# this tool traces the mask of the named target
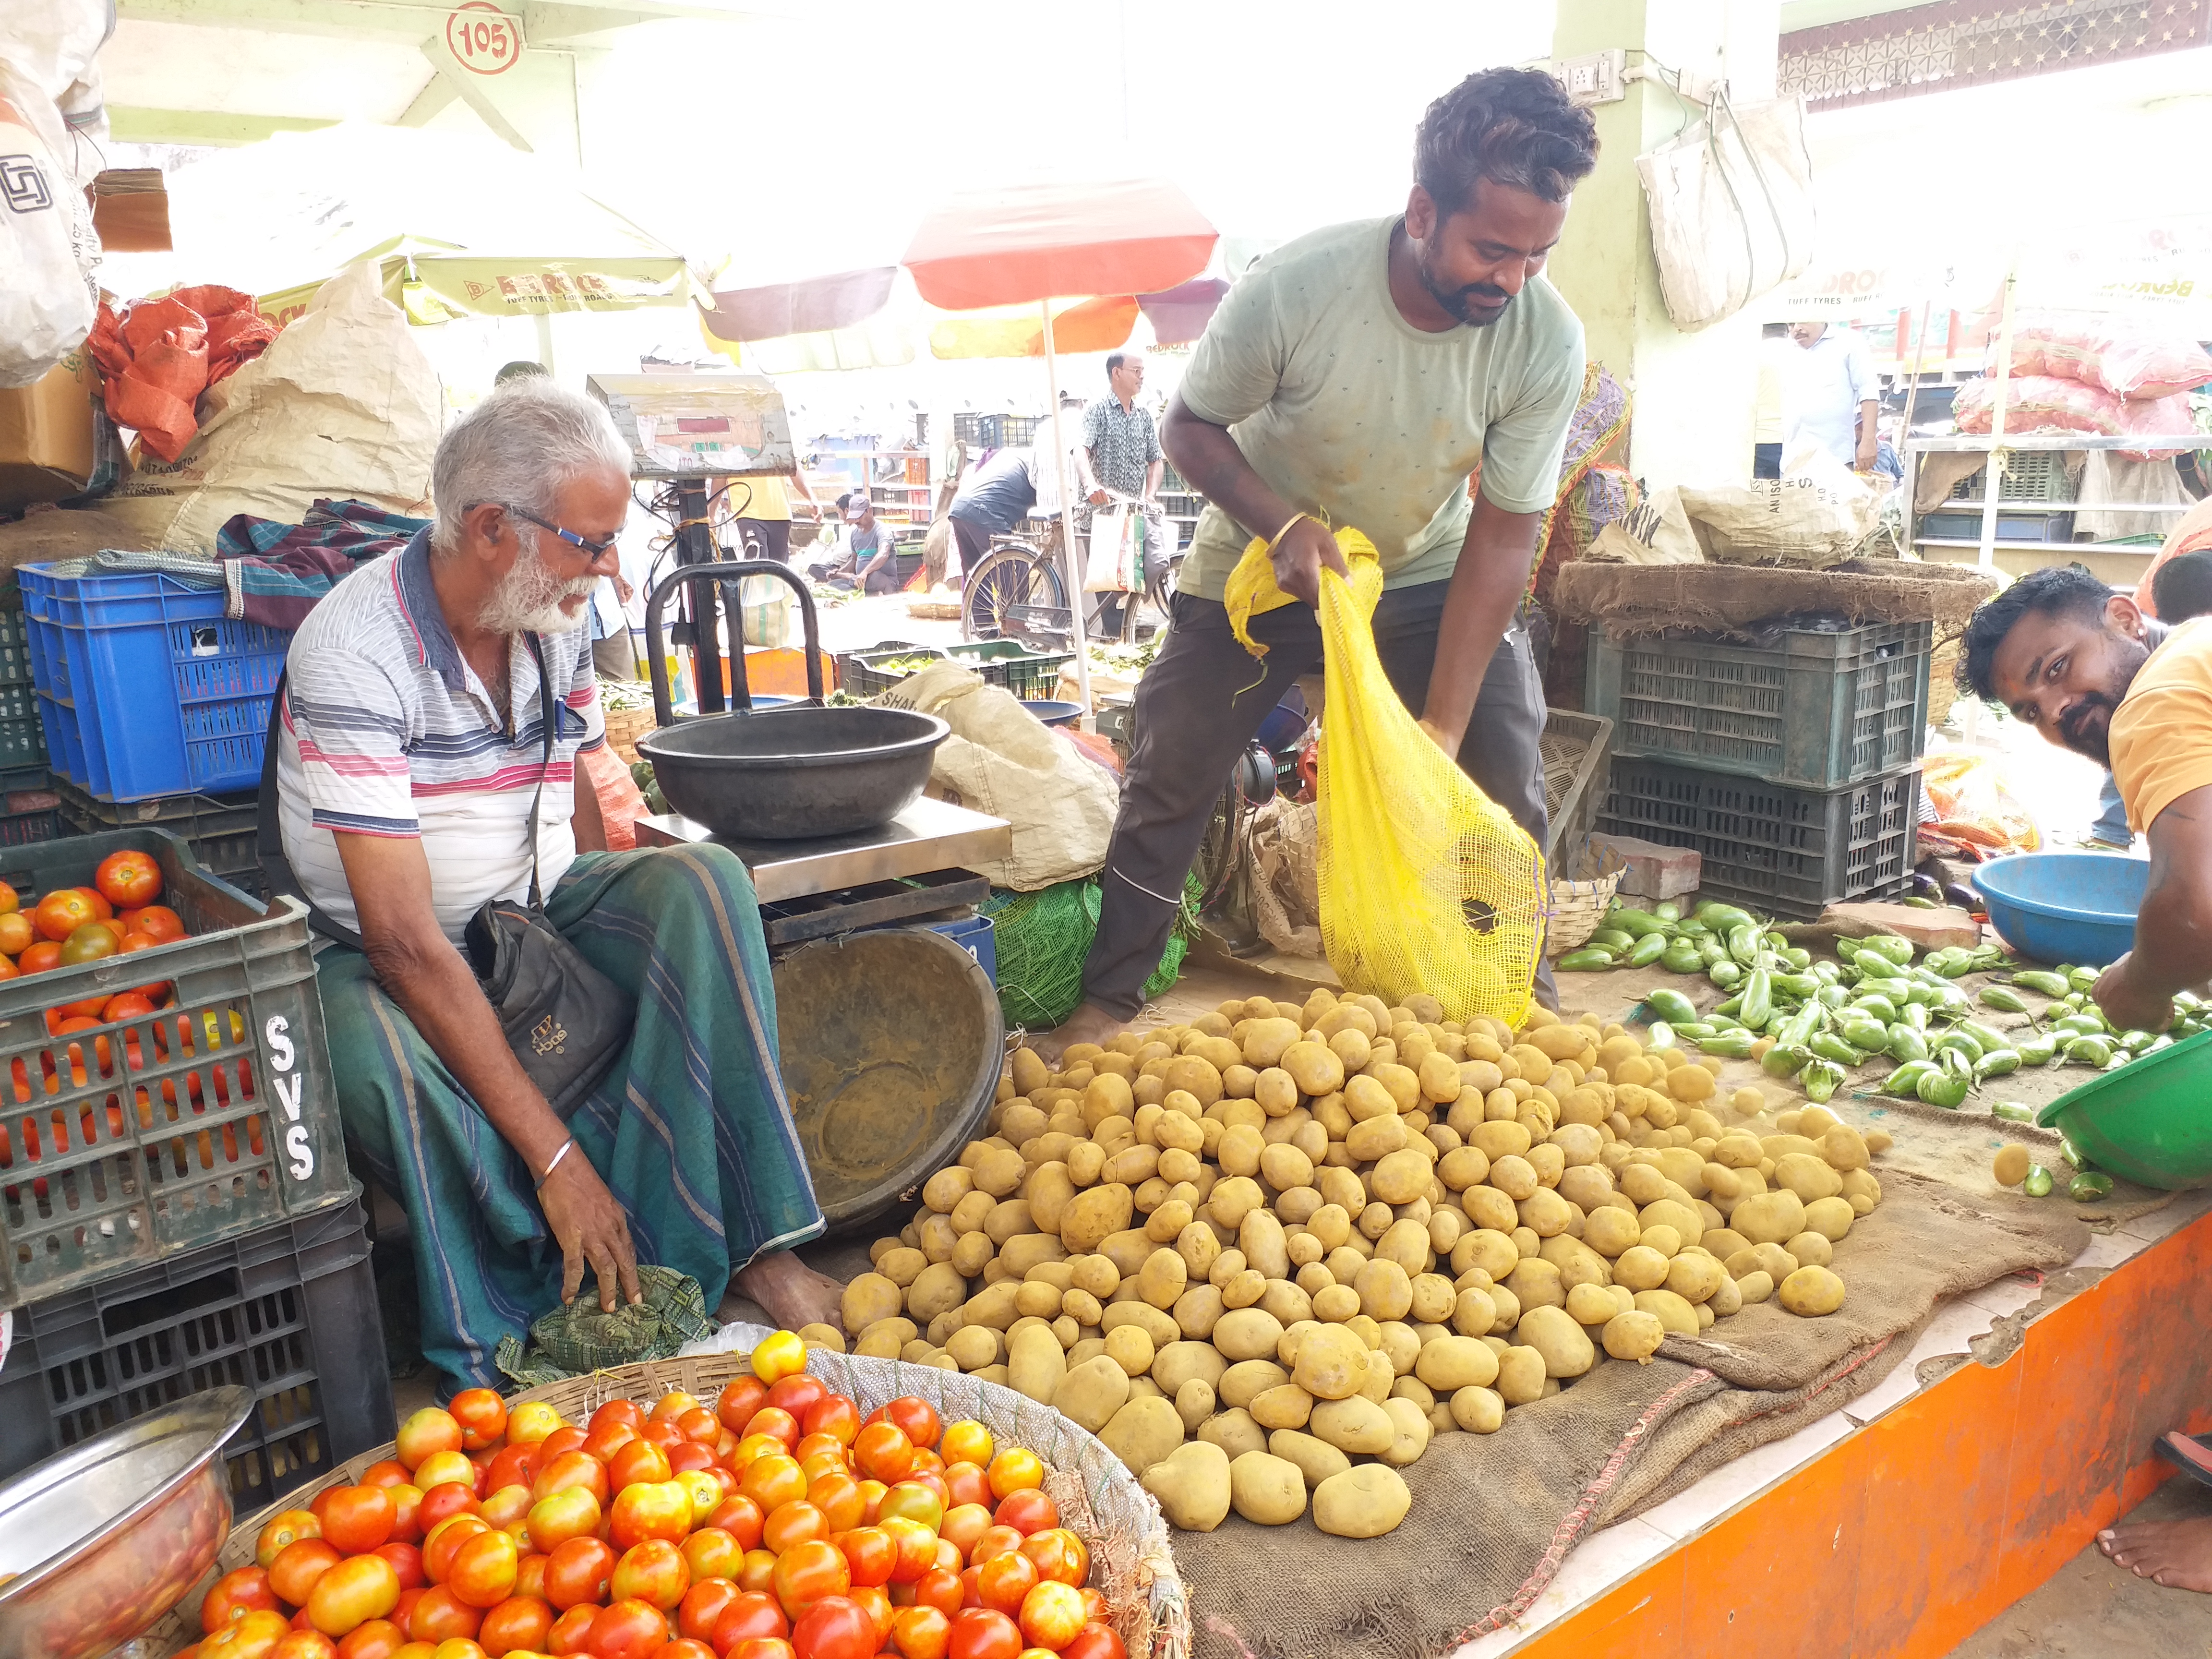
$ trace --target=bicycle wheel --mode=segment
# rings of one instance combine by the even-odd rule
[[[1013,620],[1009,613],[1016,608],[1066,610],[1065,586],[1058,572],[1033,550],[1018,544],[993,550],[965,579],[963,609],[963,635],[971,640],[997,639],[1009,632]]]

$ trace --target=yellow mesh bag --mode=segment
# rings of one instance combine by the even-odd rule
[[[1383,581],[1374,546],[1356,529],[1335,532],[1351,579],[1323,568],[1318,610],[1325,651],[1325,698],[1318,762],[1319,889],[1322,933],[1328,958],[1349,991],[1372,994],[1395,1006],[1418,993],[1435,997],[1455,1022],[1483,1014],[1517,1026],[1527,1014],[1541,944],[1547,890],[1543,856],[1534,841],[1423,732],[1391,685],[1374,647],[1370,621]],[[1267,650],[1249,635],[1249,617],[1295,601],[1276,586],[1265,540],[1252,541],[1224,594],[1236,635],[1257,657]]]

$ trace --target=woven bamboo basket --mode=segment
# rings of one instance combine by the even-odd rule
[[[610,746],[620,756],[626,766],[635,765],[640,758],[635,744],[638,738],[655,727],[657,721],[654,709],[648,706],[641,708],[606,709],[604,715],[606,738]]]
[[[1584,945],[1596,930],[1610,908],[1626,870],[1622,867],[1593,878],[1579,879],[1553,879],[1550,884],[1551,904],[1546,944],[1547,953],[1555,957]]]
[[[1131,1655],[1158,1659],[1188,1659],[1191,1640],[1188,1604],[1158,1504],[1102,1442],[1061,1414],[1007,1388],[952,1371],[835,1352],[809,1348],[807,1370],[866,1413],[901,1395],[917,1395],[937,1407],[945,1421],[979,1420],[1000,1441],[1033,1450],[1046,1465],[1045,1489],[1058,1506],[1061,1522],[1081,1536],[1091,1553],[1093,1584],[1107,1597],[1115,1628]],[[568,1420],[581,1421],[608,1400],[626,1397],[650,1401],[675,1389],[712,1401],[728,1382],[750,1372],[750,1352],[728,1352],[646,1362],[543,1386],[515,1395],[508,1401],[548,1401]],[[252,1560],[258,1531],[281,1509],[305,1507],[319,1491],[355,1482],[371,1464],[394,1455],[389,1444],[356,1456],[338,1470],[296,1490],[234,1526],[208,1579]],[[200,1638],[197,1616],[204,1583],[143,1638],[143,1653],[169,1659]]]

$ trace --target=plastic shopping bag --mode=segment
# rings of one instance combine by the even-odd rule
[[[1090,533],[1085,585],[1085,592],[1130,592],[1137,586],[1134,577],[1138,514],[1126,508],[1117,507],[1094,514]]]
[[[1452,1021],[1482,1014],[1517,1025],[1526,1015],[1542,942],[1547,889],[1541,848],[1420,729],[1389,682],[1376,652],[1370,623],[1383,580],[1373,545],[1356,529],[1335,532],[1352,577],[1322,570],[1319,612],[1324,643],[1325,696],[1318,766],[1318,883],[1322,936],[1328,959],[1349,991],[1374,994],[1395,1006],[1417,994],[1435,997]],[[1295,602],[1276,586],[1264,540],[1252,541],[1225,591],[1233,629],[1249,651],[1265,653],[1248,633],[1249,616]]]
[[[0,284],[0,387],[25,387],[40,380],[64,355],[82,344],[94,322],[99,294],[95,271],[100,251],[87,199],[70,168],[70,141],[52,96],[0,60],[0,270],[7,274]]]

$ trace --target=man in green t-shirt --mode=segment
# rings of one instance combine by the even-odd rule
[[[1563,227],[1571,188],[1595,166],[1595,125],[1547,74],[1502,69],[1477,71],[1429,106],[1417,133],[1414,183],[1403,216],[1330,227],[1284,246],[1239,280],[1208,325],[1169,409],[1162,436],[1169,460],[1207,501],[1181,575],[1165,643],[1137,692],[1135,746],[1104,871],[1101,924],[1085,966],[1085,1000],[1050,1046],[1104,1041],[1142,1006],[1142,985],[1157,968],[1214,802],[1243,748],[1295,680],[1322,665],[1316,601],[1321,567],[1345,568],[1328,526],[1359,528],[1378,548],[1386,586],[1372,623],[1379,655],[1396,690],[1431,736],[1540,843],[1547,827],[1539,745],[1546,709],[1521,611],[1541,513],[1553,503],[1566,426],[1584,380],[1581,324],[1540,272]],[[1227,578],[1253,538],[1268,540],[1278,584],[1302,601],[1251,618],[1253,636],[1271,647],[1258,664],[1233,637],[1222,600]]]

